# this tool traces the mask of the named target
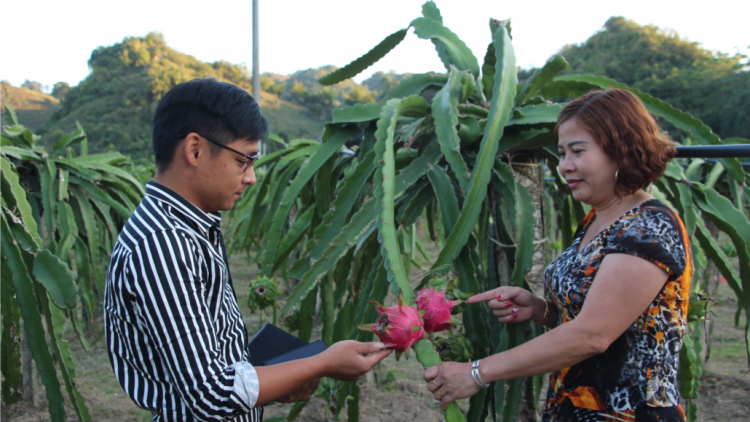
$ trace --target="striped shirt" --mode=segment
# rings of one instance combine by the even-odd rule
[[[124,227],[113,250],[106,280],[104,307],[105,328],[111,364],[119,382],[129,397],[140,407],[152,411],[154,421],[261,421],[263,412],[262,406],[255,408],[259,387],[256,371],[248,361],[246,328],[242,320],[228,268],[226,252],[220,229],[221,216],[218,212],[206,213],[168,188],[149,180],[146,189],[146,195]]]

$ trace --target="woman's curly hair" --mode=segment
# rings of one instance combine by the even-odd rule
[[[667,134],[663,133],[653,117],[638,97],[631,92],[621,89],[612,89],[592,91],[568,103],[560,113],[556,127],[556,132],[564,122],[574,119],[590,133],[610,159],[617,163],[618,169],[615,193],[619,196],[627,196],[647,186],[663,175],[667,162],[676,156],[676,147]]]

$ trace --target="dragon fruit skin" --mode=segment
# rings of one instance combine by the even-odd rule
[[[381,342],[395,351],[397,360],[405,353],[408,359],[409,349],[425,336],[422,313],[414,308],[406,305],[399,296],[397,305],[390,307],[386,307],[375,301],[368,302],[378,306],[378,312],[379,316],[376,322],[357,326],[359,329],[371,331],[377,335]]]
[[[418,292],[415,301],[418,310],[425,311],[424,316],[424,328],[427,333],[431,333],[449,330],[452,322],[456,322],[451,313],[451,308],[459,303],[446,299],[444,291],[438,291],[434,289],[425,289]]]

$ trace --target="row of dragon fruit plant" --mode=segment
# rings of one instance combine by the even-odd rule
[[[243,252],[260,266],[260,276],[252,281],[248,300],[252,307],[271,308],[275,319],[306,341],[310,339],[317,305],[321,311],[322,337],[328,344],[344,339],[373,340],[373,332],[401,355],[413,348],[425,368],[446,360],[469,361],[516,346],[543,332],[541,328],[528,323],[502,326],[485,305],[452,305],[470,293],[507,285],[523,286],[541,295],[541,274],[552,250],[550,246],[567,247],[585,209],[568,195],[556,168],[558,159],[553,128],[563,103],[552,101],[573,98],[594,89],[617,87],[631,90],[643,100],[650,112],[690,135],[686,142],[713,145],[724,143],[698,120],[653,97],[603,77],[588,75],[559,75],[569,64],[556,56],[524,83],[518,84],[510,21],[489,20],[492,37],[482,65],[455,33],[444,26],[437,6],[428,0],[421,16],[351,63],[319,80],[327,86],[357,75],[400,44],[411,27],[418,37],[431,40],[445,66],[445,73],[415,74],[388,91],[380,102],[335,109],[320,142],[300,139],[258,161],[259,182],[245,193],[228,216],[231,223],[228,235],[230,253]],[[745,312],[746,332],[750,302],[750,224],[744,211],[750,192],[747,174],[736,159],[721,159],[716,165],[700,160],[676,159],[652,189],[654,194],[674,207],[685,222],[693,242],[696,271],[690,314],[691,331],[681,355],[680,390],[688,402],[689,420],[697,419],[694,399],[701,371],[701,322],[708,313],[704,277],[710,263],[725,277]],[[453,402],[444,413],[447,421],[513,420],[520,412],[532,418],[542,387],[541,377],[498,382],[472,397],[466,415]],[[326,398],[332,417],[339,420],[346,405],[348,421],[358,420],[359,387],[355,382],[322,382],[319,395]],[[726,232],[739,259],[739,275],[710,230]],[[420,227],[438,246],[438,256],[431,257],[418,234]],[[293,407],[286,419],[296,419],[305,402]],[[417,254],[432,265],[428,268],[419,267]],[[420,277],[409,278],[410,270],[419,269]],[[285,288],[288,294],[283,301],[278,298]]]
[[[89,344],[87,337],[94,328],[94,318],[104,293],[105,273],[109,254],[122,226],[129,217],[144,194],[143,184],[153,174],[150,167],[134,165],[130,158],[119,153],[88,154],[88,137],[80,125],[76,131],[61,137],[47,150],[41,145],[41,137],[22,125],[12,107],[5,106],[7,124],[0,135],[0,221],[2,249],[1,262],[2,332],[0,342],[3,405],[9,406],[23,399],[29,401],[34,397],[33,383],[35,367],[42,384],[50,420],[55,422],[68,420],[64,392],[78,421],[88,421],[93,418],[76,383],[76,364],[64,332],[69,322],[85,353],[104,336],[102,329]]]

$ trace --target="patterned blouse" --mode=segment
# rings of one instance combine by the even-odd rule
[[[677,382],[678,360],[686,325],[690,286],[693,270],[688,235],[679,217],[660,200],[648,200],[625,214],[578,252],[581,241],[596,216],[595,208],[582,220],[571,244],[545,271],[545,287],[548,297],[554,301],[559,311],[558,325],[572,320],[579,314],[600,265],[607,254],[622,253],[639,257],[655,264],[669,273],[668,280],[658,295],[639,318],[604,352],[555,373],[551,378],[544,421],[562,420],[556,416],[561,407],[597,411],[602,415],[633,415],[635,410],[647,406],[653,408],[678,406],[680,398]]]

